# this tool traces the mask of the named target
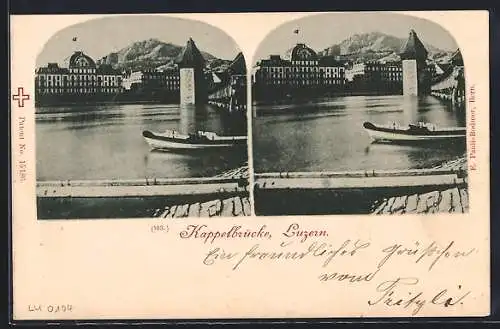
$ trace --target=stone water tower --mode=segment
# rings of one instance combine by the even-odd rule
[[[427,66],[426,62],[428,53],[425,47],[418,37],[415,31],[411,29],[409,36],[400,53],[400,57],[402,61],[403,89],[403,96],[415,96],[427,94],[430,92],[430,77],[426,70]]]
[[[207,85],[204,74],[205,60],[191,37],[176,61],[179,68],[180,80],[180,105],[190,105],[207,103]]]

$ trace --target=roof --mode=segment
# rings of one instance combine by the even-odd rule
[[[316,60],[317,58],[317,53],[312,49],[302,43],[299,43],[291,49],[286,53],[285,58],[293,61],[310,60]]]
[[[338,67],[342,67],[345,65],[346,61],[338,59],[338,56],[325,56],[319,57],[315,54],[315,60],[318,60],[318,66],[327,66],[331,67],[335,66]],[[264,59],[259,62],[256,66],[290,66],[292,65],[290,61],[282,58],[278,55],[270,55],[269,59]]]
[[[68,74],[69,72],[70,71],[66,68],[63,68],[59,67],[57,63],[47,63],[49,64],[45,67],[41,67],[36,70],[36,73],[39,74]]]
[[[291,65],[290,61],[283,59],[278,55],[270,55],[269,59],[262,59],[258,64],[258,66],[289,66]]]
[[[222,80],[216,73],[212,73],[212,79],[214,83],[221,83],[222,81]]]
[[[441,74],[446,72],[452,67],[451,63],[435,63],[434,65],[436,69],[436,73],[440,73]]]
[[[464,65],[463,60],[462,53],[461,55],[460,49],[458,49],[452,54],[451,58],[451,62],[455,65],[459,66],[463,66]]]
[[[344,63],[340,61],[335,57],[337,56],[325,56],[320,58],[319,58],[318,62],[319,66],[330,66],[328,67],[344,66]]]
[[[415,59],[420,61],[424,61],[427,59],[428,53],[425,47],[418,37],[415,31],[411,29],[409,36],[400,53],[401,59]]]
[[[246,62],[242,52],[239,52],[229,66],[229,68],[232,72],[234,74],[246,74]]]
[[[77,51],[73,53],[74,54],[70,57],[69,64],[69,68],[94,68],[97,66],[96,65],[93,59],[81,51]]]
[[[178,73],[178,69],[175,67],[167,67],[165,68],[164,68],[158,71],[160,71],[168,73]]]
[[[96,73],[99,74],[117,75],[120,74],[119,70],[114,69],[111,65],[107,64],[102,64],[97,68]]]
[[[186,45],[182,51],[176,59],[176,63],[181,67],[203,67],[205,64],[205,60],[199,50],[196,46],[192,38],[189,38]]]

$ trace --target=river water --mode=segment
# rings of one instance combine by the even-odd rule
[[[434,144],[408,146],[385,144],[372,144],[369,136],[362,126],[365,121],[381,124],[386,124],[393,121],[404,125],[421,121],[430,122],[442,127],[457,126],[465,126],[465,112],[453,109],[433,96],[420,97],[386,96],[351,96],[305,104],[264,106],[256,106],[254,110],[253,127],[253,151],[255,172],[312,171],[380,170],[422,168],[433,166],[443,161],[460,156],[465,153],[465,144]]]
[[[212,176],[243,165],[247,160],[247,150],[243,149],[222,151],[218,150],[176,153],[152,151],[142,136],[142,130],[163,131],[167,129],[175,129],[184,133],[199,130],[212,131],[222,135],[246,134],[246,120],[244,116],[230,116],[211,106],[206,105],[181,109],[179,105],[135,105],[124,105],[46,107],[36,108],[36,134],[37,180],[134,179],[138,178],[199,177]]]

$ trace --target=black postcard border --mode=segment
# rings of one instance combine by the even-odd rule
[[[3,54],[8,65],[7,76],[7,110],[1,113],[6,124],[7,140],[7,151],[2,153],[6,158],[8,196],[7,201],[7,220],[3,221],[7,228],[6,253],[4,259],[7,288],[6,308],[1,314],[6,316],[2,322],[8,326],[38,327],[42,325],[62,327],[94,327],[111,326],[115,327],[136,326],[145,327],[161,325],[218,326],[237,325],[244,327],[256,325],[261,326],[295,328],[305,326],[309,328],[330,326],[371,328],[375,327],[403,327],[424,325],[442,328],[459,328],[472,325],[495,326],[500,322],[500,225],[498,221],[500,217],[499,193],[500,175],[494,168],[500,168],[497,142],[495,137],[500,125],[500,114],[496,112],[500,106],[500,94],[494,91],[499,90],[500,68],[500,13],[495,7],[489,6],[489,2],[477,0],[465,7],[461,1],[442,1],[438,3],[431,1],[403,2],[384,4],[380,2],[348,2],[310,1],[282,3],[267,1],[238,2],[234,1],[132,1],[128,0],[116,1],[88,0],[84,1],[62,0],[20,0],[7,2],[6,21],[6,40]],[[49,321],[13,320],[12,307],[12,269],[11,202],[12,188],[11,184],[10,109],[9,15],[48,14],[108,14],[145,13],[184,13],[261,12],[373,11],[378,10],[457,10],[460,9],[476,9],[488,10],[490,14],[490,179],[491,191],[490,195],[491,269],[491,315],[487,317],[461,318],[335,318],[313,319],[223,319],[149,320],[145,319],[129,320],[95,320]]]

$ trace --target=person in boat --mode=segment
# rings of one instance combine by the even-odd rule
[[[394,121],[392,124],[393,130],[396,130],[396,124]]]
[[[199,133],[189,133],[189,137],[188,139],[192,141],[196,141],[201,139],[201,137]]]

